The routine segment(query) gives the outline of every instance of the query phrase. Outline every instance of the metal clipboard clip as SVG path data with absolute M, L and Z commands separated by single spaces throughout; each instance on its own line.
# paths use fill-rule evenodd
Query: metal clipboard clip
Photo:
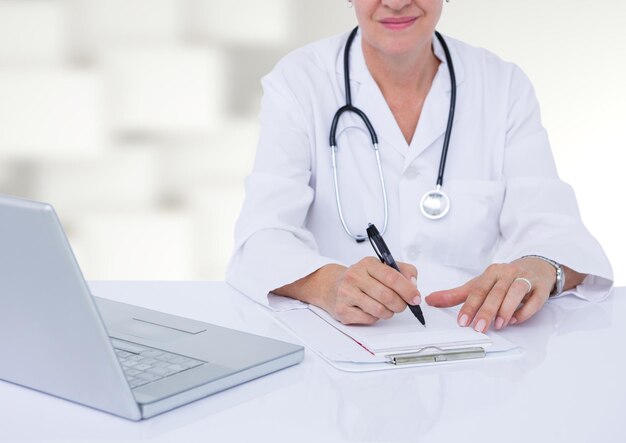
M 487 355 L 483 347 L 474 347 L 451 349 L 446 350 L 433 346 L 428 346 L 416 352 L 410 353 L 405 353 L 391 354 L 384 356 L 388 359 L 387 363 L 399 366 L 409 364 L 432 363 L 483 358 Z

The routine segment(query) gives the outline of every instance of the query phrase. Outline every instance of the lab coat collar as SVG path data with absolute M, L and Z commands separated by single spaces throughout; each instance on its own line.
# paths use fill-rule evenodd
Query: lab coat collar
M 368 70 L 363 56 L 361 34 L 359 30 L 352 46 L 350 56 L 350 75 L 352 90 L 353 104 L 367 114 L 381 142 L 381 149 L 384 149 L 383 140 L 405 158 L 405 169 L 418 156 L 445 133 L 449 108 L 451 86 L 448 68 L 443 48 L 437 38 L 433 34 L 433 46 L 434 52 L 441 62 L 423 107 L 419 122 L 410 145 L 408 145 L 397 123 L 378 86 Z M 457 82 L 457 87 L 463 82 L 465 73 L 463 65 L 450 39 L 446 38 L 454 65 Z M 337 62 L 338 72 L 343 80 L 343 49 Z M 346 123 L 352 125 L 363 126 L 355 116 L 351 116 Z

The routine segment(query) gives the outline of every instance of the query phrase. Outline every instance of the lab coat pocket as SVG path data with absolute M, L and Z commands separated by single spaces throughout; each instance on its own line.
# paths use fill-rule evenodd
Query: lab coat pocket
M 450 180 L 447 187 L 451 203 L 449 215 L 451 219 L 448 254 L 445 260 L 446 264 L 454 267 L 472 270 L 478 273 L 482 272 L 491 259 L 494 248 L 500 237 L 499 220 L 505 193 L 505 182 L 488 180 Z

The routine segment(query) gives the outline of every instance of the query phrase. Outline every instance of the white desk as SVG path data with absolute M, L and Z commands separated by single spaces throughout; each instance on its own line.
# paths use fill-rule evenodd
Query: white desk
M 5 382 L 0 382 L 0 440 L 139 440 L 189 442 L 265 441 L 294 442 L 374 441 L 476 442 L 623 442 L 626 405 L 626 288 L 619 288 L 607 302 L 595 305 L 573 299 L 552 301 L 534 318 L 525 324 L 512 327 L 503 335 L 528 349 L 522 360 L 469 362 L 453 366 L 413 368 L 373 373 L 354 374 L 337 371 L 308 350 L 301 364 L 223 392 L 146 421 L 135 423 Z M 93 282 L 92 288 L 95 295 L 111 298 L 280 339 L 296 341 L 257 306 L 222 283 L 202 282 Z

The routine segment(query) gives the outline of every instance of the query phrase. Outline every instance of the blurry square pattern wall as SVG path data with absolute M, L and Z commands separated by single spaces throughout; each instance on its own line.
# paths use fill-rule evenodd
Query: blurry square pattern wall
M 244 179 L 252 165 L 258 135 L 257 120 L 262 93 L 260 80 L 284 54 L 308 42 L 350 30 L 356 23 L 353 10 L 342 0 L 0 0 L 0 192 L 50 202 L 55 206 L 87 279 L 223 279 L 233 242 L 233 227 L 243 200 Z M 543 42 L 565 35 L 574 40 L 582 27 L 573 25 L 567 35 L 552 28 L 564 10 L 581 13 L 563 24 L 585 19 L 590 31 L 579 39 L 593 43 L 588 37 L 596 34 L 586 15 L 590 8 L 572 8 L 586 1 L 452 0 L 440 24 L 443 31 L 519 62 L 535 82 L 561 169 L 567 179 L 589 160 L 583 155 L 559 158 L 559 145 L 575 151 L 586 137 L 578 129 L 610 124 L 597 113 L 585 117 L 587 125 L 569 125 L 559 120 L 565 115 L 579 122 L 581 118 L 557 90 L 562 83 L 565 91 L 577 88 L 579 100 L 587 92 L 576 86 L 577 76 L 555 78 L 549 64 L 556 56 L 561 66 L 576 58 L 577 45 L 555 42 L 571 52 L 552 51 Z M 605 12 L 601 19 L 613 42 L 624 50 L 624 14 Z M 581 182 L 587 191 L 579 194 L 584 217 L 594 213 L 585 209 L 585 202 L 599 204 L 596 189 Z M 538 37 L 529 42 L 519 37 L 538 16 L 542 20 L 533 28 Z M 585 218 L 594 233 L 607 232 L 603 219 Z M 626 95 L 606 91 L 607 107 Z M 598 55 L 591 65 L 602 68 L 605 59 Z M 623 85 L 621 78 L 607 79 L 606 84 Z M 611 0 L 608 5 L 615 9 L 622 1 Z M 603 95 L 602 84 L 593 93 Z
M 257 119 L 261 95 L 260 80 L 282 55 L 312 39 L 344 31 L 356 22 L 343 3 L 330 0 L 242 0 L 235 2 L 208 0 L 0 0 L 0 192 L 52 203 L 59 214 L 82 269 L 87 279 L 223 279 L 233 242 L 233 227 L 243 200 L 243 182 L 251 167 L 257 142 Z M 323 20 L 326 12 L 336 10 L 332 20 Z

